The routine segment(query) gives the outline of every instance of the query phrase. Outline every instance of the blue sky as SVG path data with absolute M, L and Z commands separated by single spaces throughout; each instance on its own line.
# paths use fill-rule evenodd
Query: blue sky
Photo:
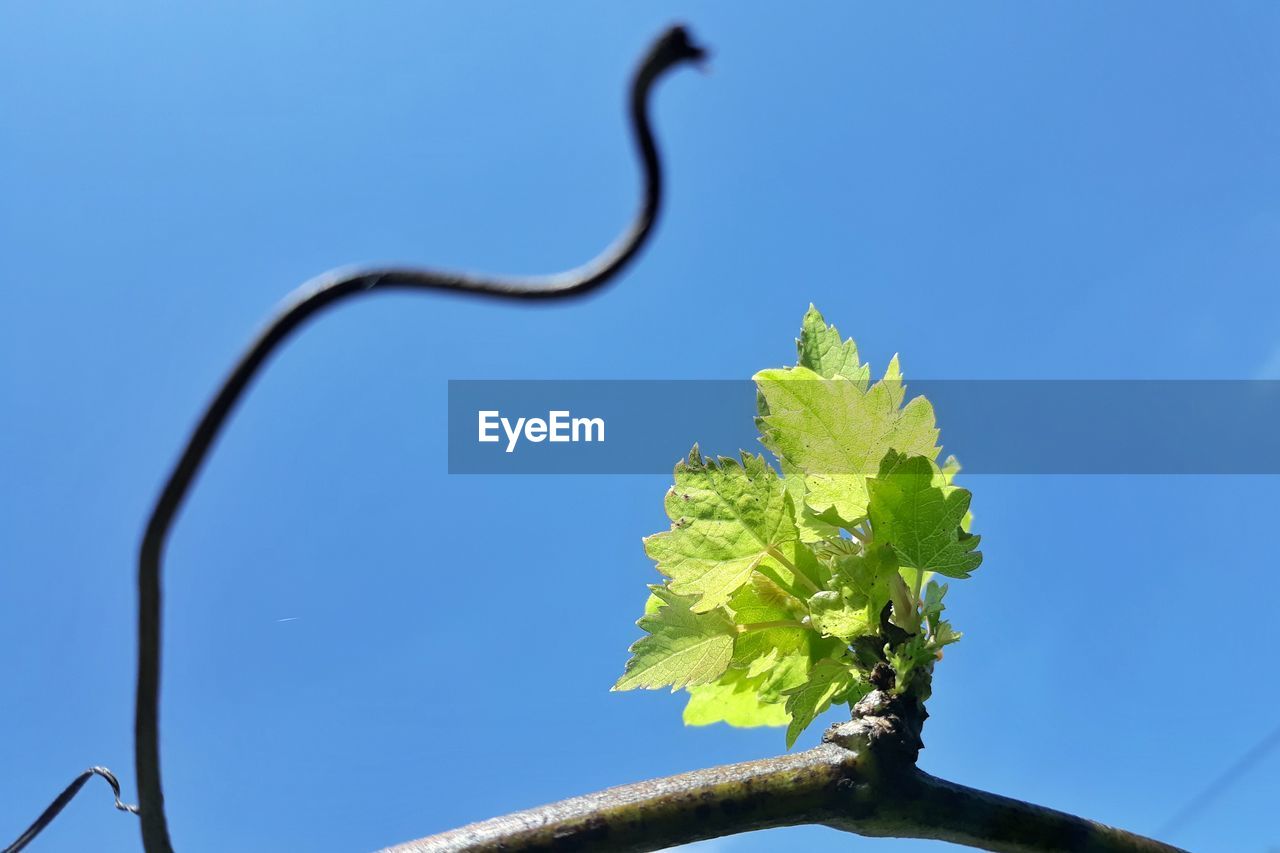
M 637 184 L 620 101 L 633 61 L 662 26 L 683 19 L 715 52 L 710 75 L 682 72 L 662 85 L 655 111 L 669 166 L 669 203 L 654 244 L 617 286 L 583 303 L 532 308 L 420 295 L 378 295 L 321 319 L 287 347 L 247 398 L 187 505 L 169 549 L 163 715 L 170 822 L 181 850 L 364 850 L 604 786 L 782 750 L 780 731 L 682 728 L 679 696 L 611 692 L 653 573 L 639 537 L 663 528 L 664 477 L 447 476 L 444 395 L 448 378 L 741 378 L 790 361 L 801 314 L 812 300 L 879 366 L 900 351 L 908 378 L 1280 378 L 1280 9 L 1268 3 L 929 3 L 895 8 L 848 4 L 647 4 L 11 3 L 0 4 L 0 249 L 0 676 L 0 835 L 14 835 L 85 765 L 111 765 L 132 797 L 133 559 L 148 505 L 202 403 L 272 305 L 295 284 L 340 263 L 397 261 L 501 272 L 555 272 L 607 243 L 632 211 Z M 973 580 L 954 588 L 951 615 L 967 636 L 939 668 L 921 765 L 939 775 L 1149 833 L 1279 721 L 1274 632 L 1267 607 L 1280 483 L 1268 477 L 970 476 L 986 563 Z M 1272 813 L 1280 760 L 1273 753 L 1170 840 L 1195 850 L 1267 851 L 1280 844 Z M 42 839 L 40 849 L 139 850 L 135 820 L 111 811 L 105 790 L 89 790 Z M 926 850 L 938 844 L 854 839 L 809 827 L 715 842 L 713 850 Z

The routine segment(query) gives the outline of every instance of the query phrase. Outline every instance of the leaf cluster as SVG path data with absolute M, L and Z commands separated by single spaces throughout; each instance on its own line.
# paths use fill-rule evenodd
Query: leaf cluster
M 919 396 L 907 402 L 897 356 L 874 384 L 855 347 L 812 306 L 803 319 L 796 366 L 756 373 L 760 440 L 777 462 L 776 468 L 761 455 L 742 453 L 739 458 L 705 458 L 696 446 L 678 466 L 664 502 L 671 529 L 645 538 L 644 546 L 664 580 L 654 585 L 639 625 L 646 635 L 637 641 L 615 690 L 668 687 L 690 693 L 683 719 L 692 726 L 724 721 L 735 726 L 785 725 L 788 748 L 816 717 L 835 704 L 855 702 L 871 690 L 871 671 L 891 667 L 896 692 L 927 700 L 934 666 L 944 647 L 961 637 L 942 616 L 947 588 L 932 577 L 966 578 L 980 565 L 979 537 L 969 533 L 970 492 L 952 484 L 959 467 L 952 457 L 939 466 L 938 432 L 931 403 Z

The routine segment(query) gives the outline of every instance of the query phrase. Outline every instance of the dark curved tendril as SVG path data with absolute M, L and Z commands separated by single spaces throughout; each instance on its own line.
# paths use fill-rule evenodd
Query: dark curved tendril
M 95 766 L 86 770 L 74 779 L 32 824 L 26 831 L 2 851 L 2 853 L 17 853 L 22 850 L 47 827 L 76 795 L 89 779 L 95 775 L 103 777 L 114 791 L 115 807 L 119 810 L 136 814 L 139 807 L 123 803 L 121 799 L 121 789 L 118 781 L 112 772 L 105 767 Z
M 446 291 L 525 300 L 557 299 L 583 295 L 612 279 L 643 245 L 655 222 L 661 200 L 662 180 L 659 159 L 648 116 L 648 96 L 654 84 L 665 72 L 685 62 L 696 62 L 706 55 L 681 27 L 672 27 L 653 44 L 635 74 L 630 93 L 630 118 L 644 172 L 644 197 L 639 212 L 627 231 L 597 258 L 576 269 L 556 275 L 525 278 L 496 278 L 414 269 L 342 269 L 325 274 L 298 288 L 241 358 L 206 409 L 168 479 L 150 517 L 141 546 L 139 561 L 139 646 L 135 725 L 135 757 L 143 844 L 147 853 L 170 853 L 172 849 L 165 812 L 159 762 L 158 708 L 161 640 L 161 560 L 167 535 L 183 500 L 226 419 L 247 386 L 272 352 L 296 329 L 317 312 L 345 298 L 374 289 L 414 289 Z

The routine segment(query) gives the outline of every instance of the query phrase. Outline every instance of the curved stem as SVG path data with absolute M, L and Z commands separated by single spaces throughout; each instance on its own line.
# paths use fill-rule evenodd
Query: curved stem
M 734 626 L 735 633 L 741 634 L 783 628 L 809 630 L 808 626 L 796 620 L 773 620 L 753 623 L 741 624 Z
M 630 91 L 630 117 L 644 173 L 644 195 L 640 210 L 626 232 L 597 258 L 574 270 L 553 276 L 508 279 L 411 269 L 357 269 L 332 271 L 302 286 L 288 300 L 231 371 L 205 411 L 164 486 L 147 525 L 139 554 L 139 647 L 135 723 L 135 755 L 143 844 L 147 853 L 169 853 L 172 849 L 165 813 L 159 761 L 158 713 L 161 642 L 161 563 L 167 536 L 184 498 L 232 409 L 265 361 L 287 337 L 312 316 L 339 300 L 372 290 L 405 289 L 449 291 L 493 297 L 532 300 L 580 296 L 611 280 L 642 247 L 657 217 L 662 195 L 661 167 L 648 116 L 648 97 L 655 82 L 667 71 L 683 63 L 700 60 L 705 52 L 691 42 L 684 28 L 674 26 L 654 43 L 635 74 Z
M 29 827 L 12 843 L 4 849 L 1 853 L 17 853 L 22 850 L 44 830 L 70 802 L 92 776 L 101 776 L 110 786 L 114 794 L 116 809 L 134 814 L 138 813 L 138 807 L 122 803 L 119 782 L 109 769 L 99 766 L 89 768 L 76 777 Z
M 819 592 L 820 588 L 805 574 L 798 569 L 795 564 L 782 553 L 780 549 L 771 545 L 766 548 L 766 553 L 780 563 L 799 581 L 813 593 Z
M 788 825 L 817 824 L 866 836 L 935 839 L 982 849 L 1015 853 L 1054 853 L 1065 850 L 1087 850 L 1099 853 L 1183 853 L 1179 848 L 1065 813 L 937 779 L 909 765 L 890 770 L 869 759 L 870 755 L 831 742 L 805 752 L 693 772 L 614 788 L 489 820 L 389 848 L 384 853 L 526 853 L 549 850 L 649 851 L 715 837 Z

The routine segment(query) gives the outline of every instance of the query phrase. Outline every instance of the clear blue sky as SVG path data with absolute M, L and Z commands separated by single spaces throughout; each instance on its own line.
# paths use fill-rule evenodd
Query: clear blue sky
M 1280 8 L 1268 3 L 930 3 L 894 8 L 853 5 L 630 4 L 6 3 L 0 5 L 0 676 L 0 836 L 15 835 L 78 770 L 98 762 L 118 770 L 132 798 L 133 558 L 148 505 L 203 402 L 270 307 L 295 284 L 336 264 L 390 260 L 508 272 L 558 271 L 597 250 L 632 212 L 637 182 L 620 101 L 633 62 L 660 27 L 682 18 L 716 51 L 710 76 L 684 71 L 663 84 L 655 109 L 669 164 L 670 200 L 656 240 L 624 280 L 587 302 L 532 309 L 433 296 L 379 295 L 321 319 L 282 353 L 239 411 L 187 506 L 170 547 L 163 710 L 166 784 L 174 837 L 183 851 L 364 850 L 604 786 L 782 750 L 780 731 L 682 728 L 680 696 L 612 693 L 652 571 L 639 537 L 663 528 L 664 477 L 449 477 L 444 469 L 447 378 L 737 378 L 789 362 L 801 313 L 812 300 L 879 364 L 901 351 L 908 378 L 1280 377 Z M 1279 481 L 1264 477 L 984 477 L 969 478 L 987 563 L 956 588 L 951 613 L 967 637 L 939 668 L 921 766 L 937 774 L 1149 833 L 1280 720 L 1271 593 Z M 1274 851 L 1278 751 L 1171 840 L 1196 850 Z M 136 820 L 114 812 L 96 783 L 41 840 L 39 850 L 137 851 Z M 714 851 L 926 850 L 937 844 L 856 839 L 813 827 L 716 842 Z

